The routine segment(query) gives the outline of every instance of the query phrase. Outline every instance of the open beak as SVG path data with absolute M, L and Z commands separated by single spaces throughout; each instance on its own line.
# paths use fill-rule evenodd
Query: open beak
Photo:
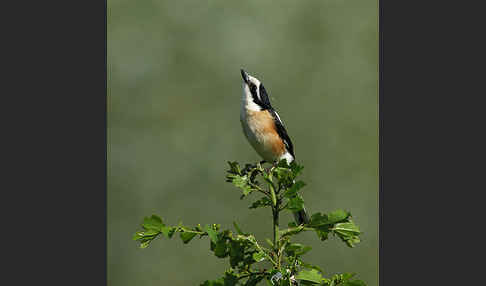
M 248 75 L 247 71 L 246 73 L 243 69 L 241 69 L 241 73 L 242 77 L 246 84 L 247 83 L 248 85 L 249 80 Z

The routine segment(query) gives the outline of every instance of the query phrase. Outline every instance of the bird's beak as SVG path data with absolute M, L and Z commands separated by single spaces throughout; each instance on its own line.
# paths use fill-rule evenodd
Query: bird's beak
M 248 75 L 247 71 L 246 73 L 242 68 L 241 70 L 241 74 L 244 81 L 244 82 L 248 84 L 249 80 Z

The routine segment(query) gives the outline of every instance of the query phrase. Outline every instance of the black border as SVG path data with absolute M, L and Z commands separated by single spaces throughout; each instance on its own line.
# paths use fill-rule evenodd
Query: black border
M 52 3 L 52 1 L 8 3 L 2 5 L 2 21 L 6 30 L 2 35 L 2 82 L 1 86 L 2 130 L 2 177 L 0 189 L 2 193 L 2 258 L 4 265 L 1 280 L 3 285 L 107 285 L 106 264 L 106 128 L 106 28 L 107 0 Z

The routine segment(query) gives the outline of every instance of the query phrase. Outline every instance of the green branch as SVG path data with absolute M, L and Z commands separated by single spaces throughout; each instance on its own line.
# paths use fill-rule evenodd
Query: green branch
M 272 216 L 273 240 L 265 239 L 271 245 L 271 249 L 263 247 L 259 244 L 253 234 L 243 232 L 238 224 L 234 221 L 235 234 L 230 230 L 221 230 L 219 225 L 215 224 L 199 225 L 192 227 L 185 226 L 181 223 L 174 226 L 166 225 L 161 218 L 155 215 L 143 219 L 142 230 L 135 233 L 133 239 L 140 242 L 140 248 L 147 248 L 151 242 L 158 238 L 164 237 L 170 239 L 177 233 L 184 244 L 188 243 L 197 236 L 201 238 L 208 237 L 210 241 L 210 249 L 217 258 L 227 258 L 229 262 L 229 267 L 221 278 L 214 280 L 208 280 L 200 285 L 206 286 L 257 285 L 260 281 L 265 280 L 272 285 L 295 285 L 297 280 L 306 285 L 345 286 L 362 286 L 366 285 L 363 281 L 354 279 L 352 274 L 345 273 L 326 278 L 322 276 L 323 272 L 321 268 L 303 261 L 301 257 L 312 249 L 311 247 L 292 242 L 294 236 L 305 231 L 314 231 L 320 241 L 326 241 L 330 236 L 339 237 L 348 247 L 353 247 L 360 242 L 361 232 L 351 219 L 351 213 L 343 210 L 338 210 L 324 214 L 319 212 L 313 214 L 307 224 L 298 226 L 293 222 L 288 223 L 288 228 L 280 230 L 280 212 L 289 211 L 294 212 L 300 210 L 304 207 L 304 201 L 300 193 L 306 184 L 301 181 L 296 181 L 297 176 L 301 173 L 303 167 L 293 162 L 289 166 L 286 161 L 282 161 L 265 170 L 260 164 L 247 164 L 242 169 L 237 162 L 228 162 L 230 167 L 226 179 L 241 191 L 241 200 L 255 192 L 264 195 L 250 205 L 250 209 L 265 207 L 271 208 Z M 251 270 L 265 260 L 271 263 L 272 269 Z M 265 185 L 266 189 L 261 185 L 260 181 Z

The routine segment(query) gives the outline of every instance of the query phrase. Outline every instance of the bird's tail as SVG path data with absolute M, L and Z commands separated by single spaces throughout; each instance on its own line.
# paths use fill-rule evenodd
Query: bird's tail
M 297 225 L 306 224 L 310 223 L 309 222 L 309 219 L 307 213 L 305 209 L 305 207 L 303 207 L 303 209 L 299 211 L 297 211 L 293 213 L 295 221 Z

